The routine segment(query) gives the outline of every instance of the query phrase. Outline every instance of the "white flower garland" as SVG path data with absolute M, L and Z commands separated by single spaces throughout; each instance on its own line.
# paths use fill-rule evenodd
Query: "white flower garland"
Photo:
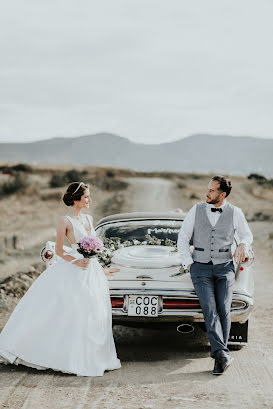
M 145 235 L 146 241 L 132 240 L 128 240 L 121 242 L 121 239 L 118 237 L 104 238 L 103 240 L 104 244 L 104 248 L 102 252 L 98 254 L 98 260 L 104 267 L 108 267 L 111 263 L 112 255 L 113 257 L 113 252 L 121 248 L 138 245 L 152 245 L 171 246 L 175 248 L 175 251 L 177 251 L 177 243 L 167 238 L 165 239 L 161 239 L 150 235 Z

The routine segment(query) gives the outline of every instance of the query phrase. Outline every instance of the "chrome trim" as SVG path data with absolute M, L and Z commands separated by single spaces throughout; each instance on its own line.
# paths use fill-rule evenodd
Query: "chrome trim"
M 121 295 L 130 294 L 143 294 L 147 295 L 147 292 L 150 292 L 151 295 L 158 295 L 165 296 L 165 295 L 185 297 L 193 298 L 197 298 L 195 292 L 191 289 L 187 290 L 183 289 L 183 292 L 182 292 L 178 290 L 167 289 L 161 290 L 157 289 L 145 288 L 131 288 L 115 289 L 111 289 L 110 287 L 110 295 L 118 295 L 123 294 Z
M 195 293 L 188 291 L 187 293 L 175 292 L 170 293 L 170 292 L 158 294 L 158 290 L 157 292 L 153 290 L 148 291 L 144 289 L 139 289 L 135 290 L 129 290 L 125 295 L 123 290 L 114 291 L 110 291 L 110 295 L 114 297 L 122 295 L 124 296 L 124 304 L 123 308 L 116 308 L 112 309 L 113 320 L 120 319 L 125 322 L 133 321 L 137 322 L 146 321 L 155 322 L 180 321 L 185 319 L 194 322 L 204 322 L 204 319 L 201 308 L 197 309 L 167 309 L 163 310 L 163 298 L 177 298 L 177 297 L 185 299 L 194 300 L 198 299 Z M 128 311 L 128 299 L 130 294 L 158 295 L 158 317 L 149 318 L 145 317 L 128 317 L 127 313 Z M 233 299 L 233 301 L 237 301 L 245 303 L 245 307 L 240 309 L 231 309 L 231 321 L 242 323 L 246 322 L 254 308 L 254 303 L 252 299 L 243 295 L 239 300 L 237 294 Z
M 195 328 L 195 327 L 190 324 L 186 323 L 184 323 L 177 326 L 177 332 L 178 332 L 182 334 L 188 334 L 194 332 Z M 180 328 L 182 327 L 189 327 L 191 328 L 187 331 L 182 331 Z
M 142 321 L 162 323 L 167 322 L 180 322 L 184 320 L 188 322 L 204 322 L 204 318 L 202 312 L 198 311 L 186 310 L 173 310 L 163 311 L 155 318 L 138 317 L 134 317 L 128 316 L 124 310 L 114 308 L 112 312 L 113 321 L 118 320 L 125 322 L 144 322 Z M 247 321 L 250 315 L 253 310 L 253 306 L 249 306 L 249 308 L 244 311 L 231 311 L 231 322 L 236 322 L 243 323 Z
M 95 226 L 95 230 L 107 224 L 115 223 L 120 222 L 140 221 L 149 220 L 162 220 L 183 222 L 187 214 L 183 212 L 179 214 L 172 212 L 164 212 L 156 214 L 153 212 L 134 212 L 132 213 L 126 213 L 116 214 L 104 217 L 97 222 L 99 223 Z

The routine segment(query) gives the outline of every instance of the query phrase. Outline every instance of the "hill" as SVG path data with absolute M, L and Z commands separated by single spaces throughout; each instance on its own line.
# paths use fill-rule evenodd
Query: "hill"
M 248 137 L 234 137 L 226 135 L 194 135 L 174 142 L 158 144 L 137 144 L 114 134 L 101 133 L 93 135 L 89 135 L 72 138 L 56 138 L 28 143 L 0 143 L 0 161 L 11 161 L 48 164 L 52 163 L 82 165 L 98 165 L 115 166 L 121 168 L 129 168 L 141 171 L 207 172 L 213 173 L 217 172 L 243 175 L 254 172 L 260 173 L 269 176 L 273 176 L 273 163 L 272 159 L 273 147 L 273 140 Z

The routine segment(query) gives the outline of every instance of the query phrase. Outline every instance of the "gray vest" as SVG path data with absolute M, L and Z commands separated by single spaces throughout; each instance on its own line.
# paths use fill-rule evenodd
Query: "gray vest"
M 192 240 L 193 238 L 194 251 L 192 256 L 194 261 L 203 263 L 207 263 L 211 261 L 215 264 L 221 264 L 232 260 L 231 246 L 233 242 L 235 233 L 233 220 L 234 206 L 228 203 L 227 202 L 215 226 L 212 226 L 208 218 L 206 211 L 206 202 L 203 202 L 196 205 L 195 225 Z

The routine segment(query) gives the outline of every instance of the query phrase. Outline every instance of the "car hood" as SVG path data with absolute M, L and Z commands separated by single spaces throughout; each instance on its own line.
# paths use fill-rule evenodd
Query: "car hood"
M 113 253 L 112 262 L 121 266 L 140 268 L 158 269 L 170 267 L 175 266 L 181 266 L 181 258 L 175 248 L 171 246 L 145 245 L 135 245 L 117 250 Z

